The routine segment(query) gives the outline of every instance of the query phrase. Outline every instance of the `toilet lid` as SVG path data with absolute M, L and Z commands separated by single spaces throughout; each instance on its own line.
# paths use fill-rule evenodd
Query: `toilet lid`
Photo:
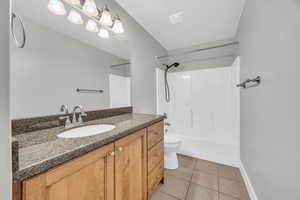
M 182 140 L 177 136 L 173 135 L 167 135 L 169 134 L 165 135 L 165 140 L 164 138 L 165 142 L 166 143 L 178 143 Z

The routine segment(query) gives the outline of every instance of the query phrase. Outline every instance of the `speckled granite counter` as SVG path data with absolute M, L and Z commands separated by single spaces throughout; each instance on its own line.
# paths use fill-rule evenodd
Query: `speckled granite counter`
M 156 115 L 138 114 L 130 113 L 102 119 L 86 122 L 85 125 L 96 124 L 112 124 L 116 126 L 114 130 L 98 135 L 86 137 L 70 139 L 58 138 L 56 135 L 65 130 L 64 127 L 59 127 L 37 131 L 19 135 L 13 137 L 13 141 L 18 141 L 18 163 L 13 163 L 13 164 L 18 164 L 18 170 L 13 173 L 13 181 L 16 182 L 21 181 L 28 178 L 46 171 L 47 170 L 72 159 L 105 145 L 113 142 L 132 133 L 164 119 L 163 116 Z

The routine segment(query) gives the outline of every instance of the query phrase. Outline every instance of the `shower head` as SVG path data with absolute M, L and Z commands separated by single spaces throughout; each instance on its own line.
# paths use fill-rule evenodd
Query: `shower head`
M 177 68 L 180 64 L 181 63 L 176 62 L 170 65 L 164 64 L 166 66 L 166 70 L 168 70 L 173 67 Z
M 177 67 L 181 64 L 177 62 L 173 63 L 170 67 L 174 67 L 172 66 Z

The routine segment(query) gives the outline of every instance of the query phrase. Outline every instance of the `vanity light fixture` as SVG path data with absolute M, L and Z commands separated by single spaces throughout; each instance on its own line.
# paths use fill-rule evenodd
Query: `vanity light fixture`
M 98 9 L 96 4 L 94 0 L 49 0 L 48 5 L 48 9 L 53 13 L 57 15 L 65 15 L 67 12 L 64 6 L 68 6 L 70 9 L 67 19 L 71 22 L 75 24 L 84 24 L 83 16 L 88 19 L 88 20 L 85 26 L 85 29 L 90 32 L 98 32 L 98 36 L 101 38 L 106 39 L 110 38 L 110 34 L 112 33 L 116 34 L 120 34 L 124 33 L 124 27 L 119 16 L 117 15 L 113 15 L 106 5 L 102 9 Z
M 99 37 L 105 39 L 109 39 L 110 36 L 108 30 L 103 27 L 101 27 L 98 34 Z
M 74 5 L 80 5 L 81 1 L 80 3 L 80 0 L 64 0 L 64 1 Z
M 101 14 L 100 19 L 99 21 L 101 25 L 106 26 L 112 26 L 113 23 L 111 14 L 110 13 L 107 7 L 108 6 L 105 6 L 102 11 Z
M 82 17 L 76 10 L 72 9 L 69 14 L 67 18 L 69 21 L 75 24 L 83 24 L 83 20 Z
M 86 30 L 90 32 L 98 32 L 98 27 L 96 22 L 92 20 L 89 20 L 86 25 Z
M 84 12 L 88 15 L 93 17 L 98 16 L 99 13 L 96 5 L 94 1 L 92 0 L 85 0 L 85 1 L 82 8 Z
M 62 4 L 61 0 L 49 0 L 48 7 L 49 10 L 56 15 L 64 15 L 66 14 L 66 10 L 63 3 Z
M 124 28 L 122 23 L 119 17 L 117 15 L 117 17 L 114 21 L 114 23 L 112 29 L 113 32 L 119 34 L 124 33 Z

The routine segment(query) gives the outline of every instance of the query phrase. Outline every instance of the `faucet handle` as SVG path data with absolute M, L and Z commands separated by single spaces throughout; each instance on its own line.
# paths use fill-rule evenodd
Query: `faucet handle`
M 63 104 L 60 109 L 60 112 L 65 112 L 63 113 L 68 114 L 69 113 L 68 108 L 68 106 L 64 104 Z
M 165 126 L 170 126 L 172 125 L 168 122 L 165 122 Z
M 66 116 L 62 116 L 58 118 L 58 119 L 62 121 L 63 119 L 64 121 L 65 128 L 66 127 L 68 127 L 71 123 L 70 117 L 68 115 Z
M 86 117 L 87 115 L 88 114 L 84 111 L 80 113 L 80 116 Z

